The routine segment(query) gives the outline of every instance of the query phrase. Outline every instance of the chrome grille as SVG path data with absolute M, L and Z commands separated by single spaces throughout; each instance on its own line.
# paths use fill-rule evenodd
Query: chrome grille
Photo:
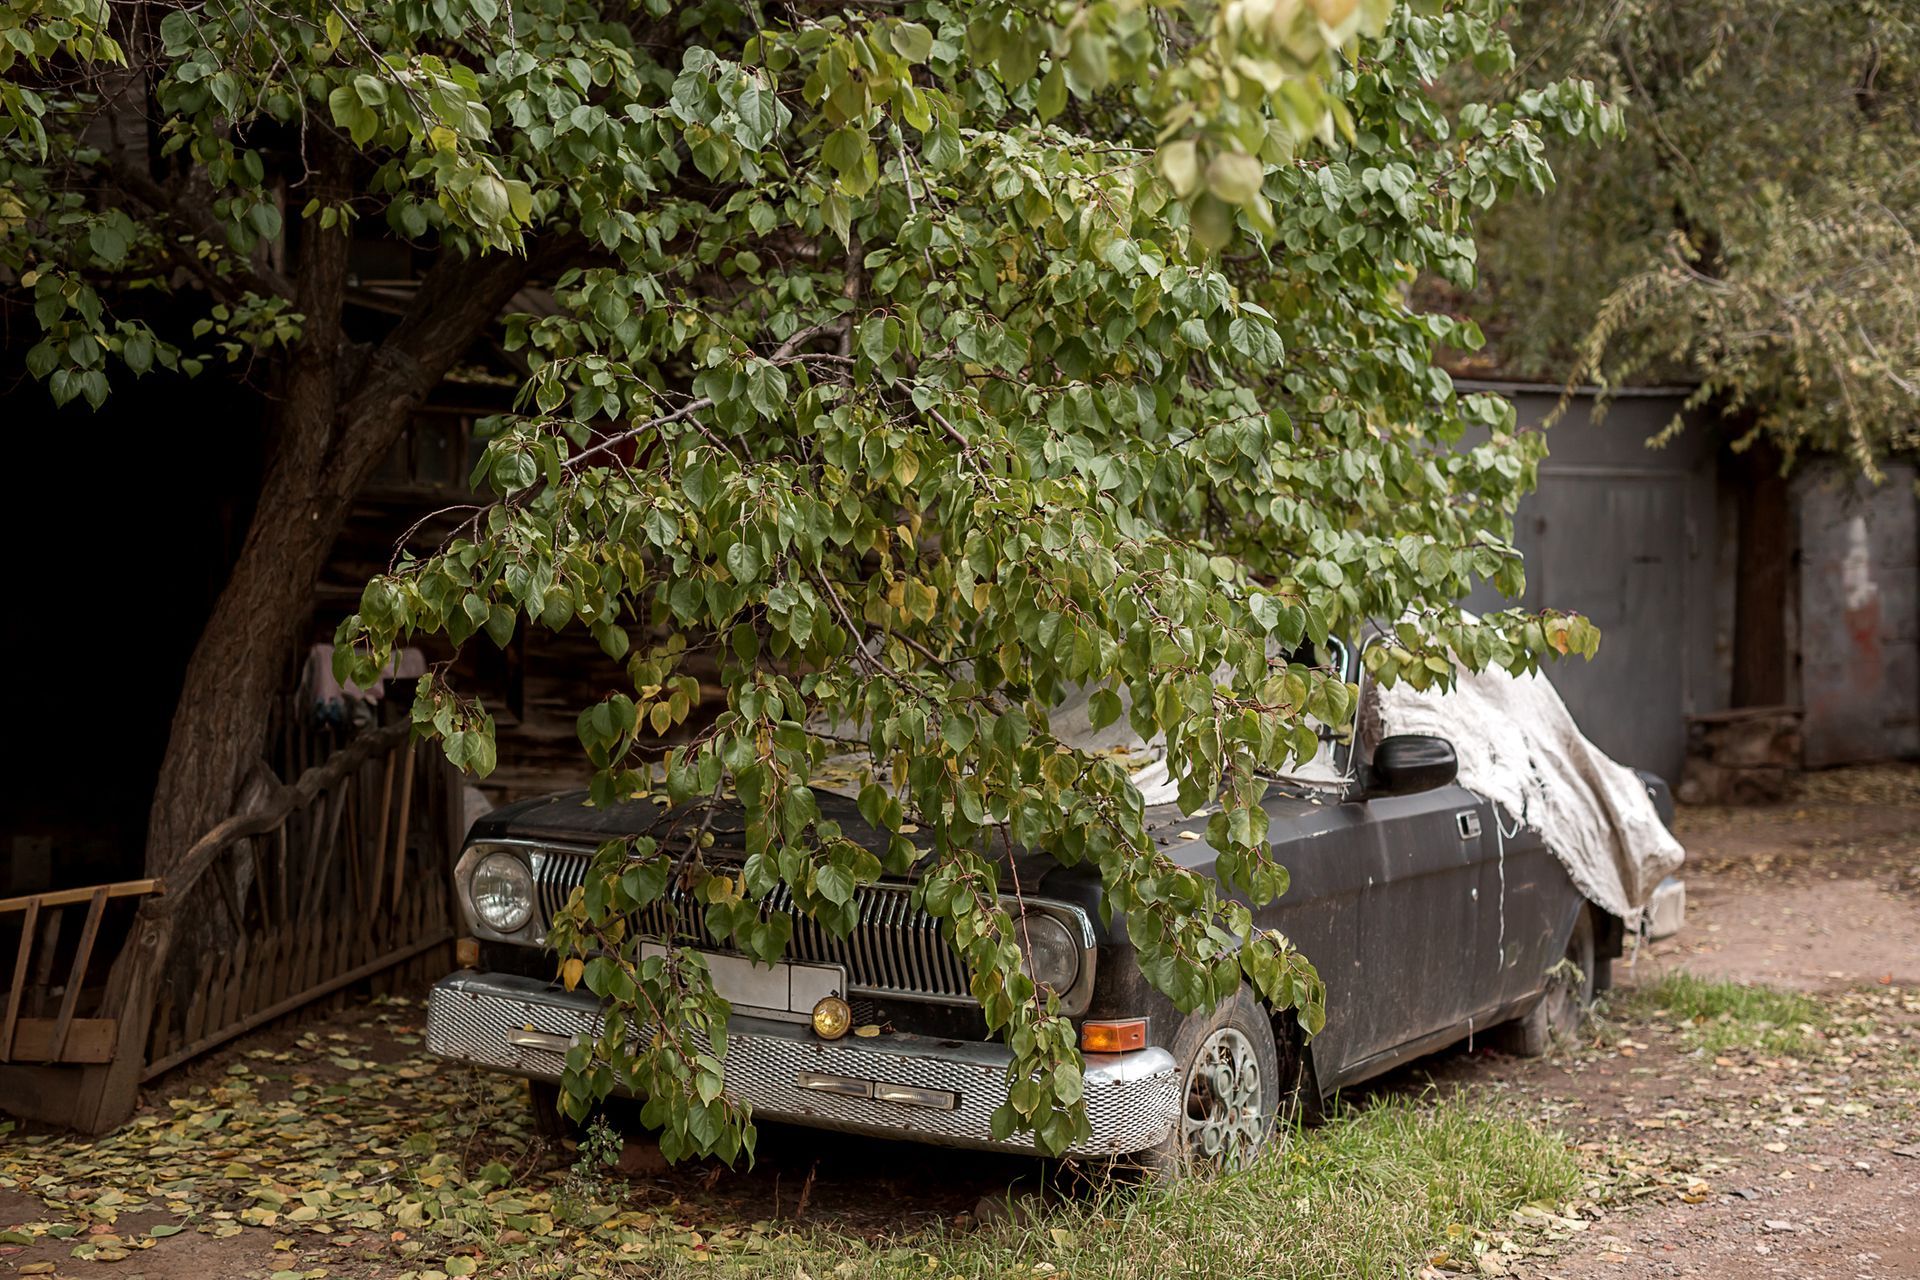
M 844 940 L 796 910 L 789 889 L 783 884 L 763 903 L 762 912 L 787 911 L 794 924 L 785 958 L 792 961 L 843 966 L 853 993 L 972 1003 L 965 966 L 940 934 L 938 922 L 925 911 L 913 908 L 907 886 L 877 883 L 856 889 L 857 924 Z M 534 852 L 531 858 L 537 907 L 535 926 L 543 936 L 552 918 L 583 883 L 593 855 L 584 851 L 546 848 Z M 676 887 L 642 912 L 640 923 L 644 934 L 688 945 L 712 945 L 702 922 L 703 905 Z
M 534 926 L 543 938 L 554 916 L 564 907 L 575 889 L 582 886 L 593 856 L 587 853 L 557 850 L 538 850 L 531 855 L 530 861 L 534 879 L 536 906 Z

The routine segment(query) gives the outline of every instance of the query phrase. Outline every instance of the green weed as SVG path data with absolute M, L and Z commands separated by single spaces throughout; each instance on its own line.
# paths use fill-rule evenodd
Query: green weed
M 1818 1051 L 1825 1039 L 1830 1017 L 1820 1002 L 1804 994 L 1763 986 L 1708 979 L 1678 971 L 1665 975 L 1657 983 L 1629 994 L 1623 1006 L 1628 1013 L 1664 1012 L 1681 1024 L 1682 1033 L 1689 1046 L 1714 1054 L 1740 1050 L 1779 1055 L 1807 1056 Z

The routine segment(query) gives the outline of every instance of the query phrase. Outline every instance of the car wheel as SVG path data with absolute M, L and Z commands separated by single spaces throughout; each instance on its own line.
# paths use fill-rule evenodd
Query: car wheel
M 1583 905 L 1574 923 L 1563 958 L 1548 972 L 1544 994 L 1526 1014 L 1500 1027 L 1501 1048 L 1521 1057 L 1540 1057 L 1575 1039 L 1592 1006 L 1598 969 L 1595 957 L 1595 929 L 1591 906 Z
M 1160 1145 L 1140 1154 L 1139 1164 L 1161 1176 L 1210 1171 L 1231 1172 L 1251 1166 L 1270 1139 L 1283 1103 L 1291 1103 L 1298 1088 L 1298 1071 L 1292 1080 L 1283 1079 L 1271 1018 L 1244 987 L 1212 1013 L 1198 1012 L 1185 1017 L 1169 1048 L 1180 1068 L 1180 1101 L 1171 1131 Z

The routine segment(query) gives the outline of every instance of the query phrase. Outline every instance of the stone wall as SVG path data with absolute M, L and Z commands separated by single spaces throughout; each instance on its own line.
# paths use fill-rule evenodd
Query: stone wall
M 1889 465 L 1885 481 L 1875 487 L 1835 459 L 1807 463 L 1792 480 L 1798 549 L 1797 636 L 1797 701 L 1803 708 L 1804 763 L 1810 768 L 1920 755 L 1920 499 L 1916 495 L 1916 466 L 1908 464 Z

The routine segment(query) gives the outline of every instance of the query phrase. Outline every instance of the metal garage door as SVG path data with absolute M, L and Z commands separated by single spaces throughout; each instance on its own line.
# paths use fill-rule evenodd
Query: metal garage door
M 1713 551 L 1715 484 L 1711 446 L 1704 432 L 1688 432 L 1670 449 L 1649 450 L 1644 442 L 1674 414 L 1684 393 L 1664 391 L 1624 397 L 1595 425 L 1584 401 L 1549 432 L 1551 455 L 1542 468 L 1538 490 L 1522 503 L 1515 536 L 1529 565 L 1525 607 L 1575 610 L 1590 617 L 1604 634 L 1599 654 L 1593 661 L 1561 661 L 1547 671 L 1588 737 L 1615 759 L 1678 780 L 1684 754 L 1686 713 L 1711 706 L 1715 664 Z M 1522 426 L 1542 420 L 1557 401 L 1558 389 L 1481 383 L 1514 399 Z M 1501 607 L 1499 598 L 1486 591 L 1470 602 L 1482 608 Z

